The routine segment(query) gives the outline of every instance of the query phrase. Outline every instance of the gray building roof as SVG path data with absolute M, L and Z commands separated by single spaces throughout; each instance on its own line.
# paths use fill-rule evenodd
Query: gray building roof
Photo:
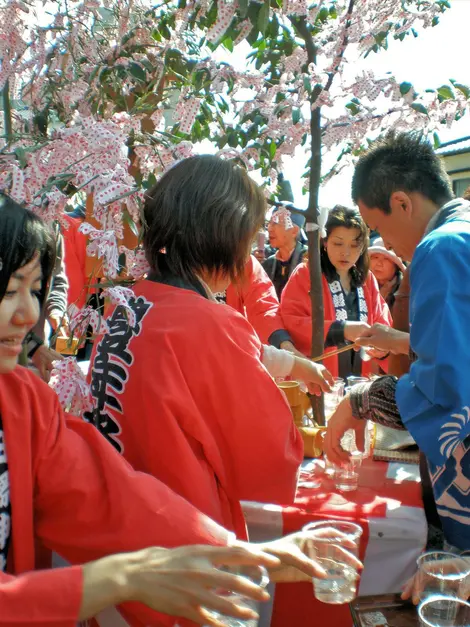
M 470 153 L 470 135 L 459 139 L 443 143 L 435 152 L 440 156 L 448 156 L 455 155 L 468 152 Z

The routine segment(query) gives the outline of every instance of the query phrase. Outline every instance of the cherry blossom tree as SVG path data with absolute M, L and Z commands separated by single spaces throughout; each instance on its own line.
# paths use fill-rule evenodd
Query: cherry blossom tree
M 88 252 L 100 260 L 102 274 L 111 279 L 109 297 L 119 303 L 126 295 L 116 284 L 123 276 L 140 277 L 146 268 L 137 240 L 130 246 L 125 237 L 126 230 L 137 234 L 143 193 L 176 161 L 192 154 L 207 139 L 221 157 L 235 159 L 263 181 L 267 198 L 274 203 L 282 196 L 282 174 L 286 161 L 305 153 L 305 190 L 308 195 L 307 223 L 313 319 L 312 354 L 323 352 L 323 313 L 320 264 L 319 188 L 353 160 L 373 137 L 391 128 L 400 130 L 419 129 L 432 133 L 462 117 L 468 110 L 470 88 L 454 80 L 419 95 L 412 84 L 367 72 L 351 80 L 345 70 L 348 60 L 386 50 L 389 40 L 417 36 L 420 29 L 437 25 L 441 13 L 450 7 L 448 0 L 179 0 L 152 3 L 147 0 L 45 0 L 43 7 L 36 1 L 9 0 L 0 10 L 0 86 L 3 104 L 3 145 L 0 151 L 0 187 L 50 220 L 62 221 L 65 207 L 86 205 L 88 222 L 81 227 L 89 238 Z M 334 157 L 334 166 L 325 172 L 321 161 L 328 150 Z M 319 422 L 324 419 L 321 403 L 314 408 Z

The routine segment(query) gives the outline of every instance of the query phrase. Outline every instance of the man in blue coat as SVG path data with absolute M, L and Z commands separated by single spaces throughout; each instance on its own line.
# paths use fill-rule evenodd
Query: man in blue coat
M 324 450 L 331 461 L 339 463 L 349 456 L 341 449 L 340 440 L 346 429 L 355 429 L 359 443 L 363 438 L 365 419 L 399 429 L 408 429 L 426 458 L 438 512 L 448 549 L 470 550 L 470 351 L 468 330 L 470 317 L 470 201 L 454 199 L 451 186 L 442 164 L 425 138 L 419 134 L 390 134 L 376 143 L 358 162 L 353 179 L 352 195 L 369 227 L 379 231 L 386 245 L 407 261 L 412 261 L 410 276 L 410 334 L 380 327 L 372 328 L 361 343 L 397 353 L 409 353 L 413 362 L 409 373 L 400 378 L 385 376 L 371 383 L 356 386 L 340 405 L 329 423 Z

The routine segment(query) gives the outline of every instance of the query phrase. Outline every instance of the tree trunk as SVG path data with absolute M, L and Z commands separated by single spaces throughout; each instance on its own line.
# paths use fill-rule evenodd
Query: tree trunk
M 2 91 L 2 96 L 4 116 L 4 121 L 5 143 L 8 145 L 12 140 L 13 129 L 12 128 L 12 121 L 11 106 L 9 90 L 9 81 L 6 82 Z
M 312 112 L 310 127 L 311 135 L 311 158 L 309 184 L 309 203 L 306 216 L 308 243 L 308 253 L 311 289 L 310 294 L 312 314 L 312 337 L 311 356 L 315 357 L 323 353 L 324 347 L 324 321 L 322 276 L 320 260 L 320 232 L 318 228 L 314 230 L 308 224 L 318 225 L 319 192 L 321 173 L 321 115 L 320 108 L 316 107 Z M 311 396 L 312 407 L 315 421 L 321 426 L 325 424 L 323 396 Z

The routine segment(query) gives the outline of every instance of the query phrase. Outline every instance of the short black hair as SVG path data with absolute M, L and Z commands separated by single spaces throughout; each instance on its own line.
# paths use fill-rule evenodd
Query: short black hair
M 242 276 L 254 238 L 264 223 L 266 211 L 266 202 L 263 192 L 248 175 L 245 169 L 233 162 L 209 155 L 199 155 L 183 160 L 169 170 L 147 194 L 143 214 L 143 241 L 147 259 L 153 272 L 160 273 L 159 265 L 160 253 L 164 250 L 166 263 L 170 272 L 193 283 L 199 271 L 205 270 L 225 273 L 233 280 Z
M 352 197 L 355 203 L 362 201 L 367 207 L 380 209 L 385 213 L 390 213 L 390 197 L 396 190 L 408 193 L 418 192 L 439 207 L 450 201 L 453 197 L 452 187 L 441 160 L 434 151 L 431 145 L 422 132 L 396 133 L 392 131 L 382 138 L 373 143 L 369 151 L 358 160 L 352 182 Z
M 0 193 L 0 302 L 5 295 L 12 274 L 30 262 L 35 256 L 39 255 L 42 274 L 42 282 L 40 298 L 41 306 L 45 300 L 49 282 L 55 262 L 56 252 L 56 246 L 53 232 L 43 221 L 39 216 L 16 202 L 7 195 Z
M 360 256 L 354 267 L 350 270 L 351 280 L 351 286 L 354 288 L 364 285 L 368 275 L 370 262 L 368 253 L 369 241 L 369 230 L 365 222 L 357 210 L 340 205 L 336 205 L 329 213 L 325 227 L 327 240 L 335 228 L 341 227 L 360 230 L 360 234 L 358 241 L 362 248 Z M 337 278 L 337 271 L 331 262 L 324 246 L 321 246 L 320 256 L 322 272 L 329 283 L 333 281 Z

